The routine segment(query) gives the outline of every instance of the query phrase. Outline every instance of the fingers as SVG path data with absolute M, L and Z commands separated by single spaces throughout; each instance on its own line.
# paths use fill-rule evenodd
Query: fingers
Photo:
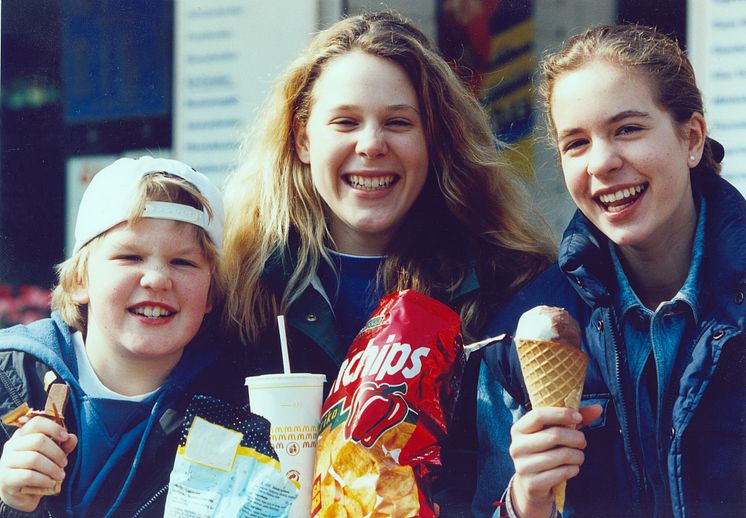
M 523 416 L 516 422 L 511 431 L 515 430 L 521 433 L 528 434 L 537 432 L 549 426 L 575 426 L 580 424 L 583 418 L 581 413 L 571 409 L 555 407 L 535 408 Z
M 5 444 L 0 459 L 0 497 L 9 506 L 24 512 L 34 511 L 40 502 L 41 495 L 22 494 L 21 490 L 26 487 L 51 488 L 65 477 L 64 467 L 67 463 L 66 454 L 56 442 L 43 432 L 47 432 L 54 437 L 64 436 L 67 444 L 76 443 L 78 438 L 71 434 L 60 434 L 56 423 L 52 423 L 52 427 L 36 421 L 50 421 L 39 417 L 30 421 L 15 433 Z
M 581 426 L 585 426 L 593 422 L 601 416 L 603 412 L 603 407 L 598 404 L 593 404 L 585 407 L 581 407 L 579 411 L 583 417 L 582 420 Z
M 68 439 L 58 444 L 67 457 L 74 449 L 77 445 L 78 439 L 76 435 L 68 432 Z
M 38 416 L 31 419 L 18 430 L 15 432 L 14 436 L 19 434 L 23 435 L 27 435 L 35 433 L 40 433 L 45 435 L 56 442 L 63 442 L 67 440 L 69 435 L 65 428 L 53 420 L 45 417 Z
M 584 432 L 575 429 L 584 419 L 583 414 L 570 409 L 556 408 L 537 408 L 523 416 L 511 429 L 512 439 L 509 452 L 514 461 L 516 476 L 514 482 L 514 491 L 520 506 L 544 506 L 553 499 L 551 489 L 561 482 L 577 475 L 584 460 L 583 450 L 586 445 Z
M 67 454 L 77 445 L 77 438 L 73 435 L 68 433 L 63 427 L 49 419 L 37 417 L 30 421 L 16 432 L 8 442 L 5 448 L 13 452 L 34 452 L 57 466 L 60 472 L 67 464 Z M 47 467 L 43 472 L 49 472 L 54 471 Z M 37 463 L 36 467 L 44 467 Z M 45 467 L 48 463 L 42 463 Z

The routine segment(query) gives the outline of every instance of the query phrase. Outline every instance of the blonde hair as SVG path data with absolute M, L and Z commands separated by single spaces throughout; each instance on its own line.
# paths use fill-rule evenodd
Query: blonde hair
M 674 39 L 650 27 L 635 24 L 603 25 L 591 28 L 569 39 L 560 51 L 546 56 L 540 64 L 541 78 L 537 89 L 543 106 L 550 139 L 556 143 L 556 134 L 551 112 L 552 93 L 557 80 L 564 74 L 578 69 L 595 60 L 602 60 L 611 64 L 642 71 L 650 82 L 657 103 L 670 114 L 675 121 L 680 124 L 689 120 L 694 113 L 704 114 L 702 95 L 697 86 L 693 68 L 685 53 Z M 707 139 L 701 161 L 692 171 L 701 172 L 720 173 L 721 167 L 713 152 L 711 142 Z
M 329 261 L 324 246 L 331 243 L 322 201 L 314 188 L 308 166 L 300 161 L 295 148 L 296 130 L 303 129 L 311 112 L 313 86 L 333 58 L 357 50 L 394 62 L 404 69 L 419 98 L 430 160 L 427 182 L 389 248 L 378 279 L 387 293 L 408 287 L 445 301 L 459 288 L 468 270 L 470 259 L 475 261 L 483 289 L 457 303 L 467 334 L 476 334 L 486 315 L 487 305 L 505 297 L 550 264 L 555 254 L 553 235 L 524 195 L 518 175 L 500 158 L 485 112 L 424 34 L 403 19 L 387 11 L 346 18 L 316 35 L 306 50 L 289 67 L 274 86 L 242 148 L 242 164 L 228 179 L 225 199 L 226 221 L 223 245 L 228 292 L 224 315 L 228 323 L 238 324 L 244 342 L 256 340 L 280 310 L 284 311 L 311 284 L 321 260 Z M 260 277 L 271 258 L 291 252 L 293 265 L 284 293 L 273 293 Z
M 75 292 L 81 287 L 87 285 L 88 262 L 106 231 L 85 244 L 79 251 L 56 267 L 58 282 L 52 293 L 51 307 L 59 313 L 65 323 L 77 330 L 86 333 L 87 329 L 87 305 L 78 304 L 74 299 Z M 192 184 L 180 178 L 164 173 L 153 173 L 144 176 L 141 181 L 137 198 L 133 201 L 133 205 L 127 225 L 133 225 L 141 219 L 147 201 L 161 201 L 177 203 L 191 206 L 201 210 L 206 210 L 210 218 L 214 217 L 213 211 L 204 195 Z M 211 282 L 209 294 L 210 301 L 214 302 L 220 299 L 225 293 L 223 277 L 220 273 L 220 265 L 218 248 L 203 228 L 195 227 L 199 244 L 211 268 Z

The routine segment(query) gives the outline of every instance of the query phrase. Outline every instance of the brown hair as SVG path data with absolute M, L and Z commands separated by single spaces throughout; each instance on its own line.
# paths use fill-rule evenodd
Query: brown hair
M 555 83 L 563 74 L 576 70 L 595 60 L 603 60 L 613 64 L 642 71 L 649 80 L 657 103 L 670 114 L 677 123 L 687 122 L 694 113 L 704 114 L 702 95 L 697 86 L 693 67 L 676 40 L 652 28 L 635 24 L 603 25 L 591 28 L 569 39 L 560 51 L 546 56 L 540 64 L 541 77 L 538 88 L 552 141 L 556 136 L 551 111 L 552 94 Z M 702 159 L 692 172 L 703 172 L 720 173 L 721 167 L 714 155 L 710 139 L 705 142 Z
M 104 232 L 87 243 L 71 257 L 57 266 L 58 282 L 52 293 L 51 305 L 52 309 L 58 311 L 64 322 L 75 329 L 85 334 L 87 330 L 87 305 L 78 304 L 74 299 L 74 294 L 79 287 L 87 285 L 88 260 L 106 232 Z M 134 201 L 127 224 L 132 225 L 141 219 L 147 201 L 162 201 L 183 204 L 202 210 L 206 210 L 210 218 L 214 217 L 212 209 L 207 200 L 196 187 L 181 178 L 162 173 L 153 173 L 144 176 L 141 181 L 138 196 Z M 204 229 L 195 226 L 199 244 L 211 267 L 211 280 L 209 299 L 213 303 L 223 296 L 224 288 L 222 277 L 219 272 L 220 266 L 218 247 L 212 241 Z
M 228 179 L 225 202 L 226 218 L 224 245 L 228 291 L 225 310 L 226 321 L 238 324 L 243 341 L 256 340 L 281 308 L 286 308 L 311 284 L 321 260 L 329 260 L 325 246 L 331 243 L 323 204 L 312 183 L 307 165 L 300 161 L 295 148 L 296 131 L 304 128 L 312 109 L 314 84 L 330 61 L 355 49 L 401 65 L 418 95 L 431 165 L 425 187 L 387 251 L 387 256 L 379 272 L 384 291 L 410 288 L 446 301 L 459 289 L 473 259 L 483 284 L 479 293 L 457 303 L 467 334 L 476 334 L 488 314 L 487 305 L 506 296 L 549 265 L 555 253 L 553 236 L 524 193 L 519 176 L 501 157 L 484 111 L 425 35 L 404 19 L 387 11 L 346 18 L 317 34 L 305 51 L 293 62 L 276 83 L 245 142 L 241 164 Z M 291 247 L 296 260 L 283 294 L 273 294 L 260 278 L 272 254 L 283 253 Z

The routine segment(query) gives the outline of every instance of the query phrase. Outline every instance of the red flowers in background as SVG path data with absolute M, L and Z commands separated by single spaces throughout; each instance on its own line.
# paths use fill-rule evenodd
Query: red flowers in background
M 6 284 L 0 284 L 0 328 L 4 328 L 17 324 L 26 324 L 42 318 L 48 317 L 50 313 L 50 302 L 51 292 L 38 286 L 30 285 L 26 285 L 16 288 Z

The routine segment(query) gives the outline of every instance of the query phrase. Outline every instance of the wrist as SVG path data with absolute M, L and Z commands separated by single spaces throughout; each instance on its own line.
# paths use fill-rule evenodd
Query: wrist
M 506 513 L 509 518 L 557 518 L 559 514 L 555 505 L 553 496 L 549 503 L 543 504 L 536 504 L 519 499 L 517 502 L 514 496 L 515 481 L 515 474 L 510 480 L 506 491 L 504 500 Z

